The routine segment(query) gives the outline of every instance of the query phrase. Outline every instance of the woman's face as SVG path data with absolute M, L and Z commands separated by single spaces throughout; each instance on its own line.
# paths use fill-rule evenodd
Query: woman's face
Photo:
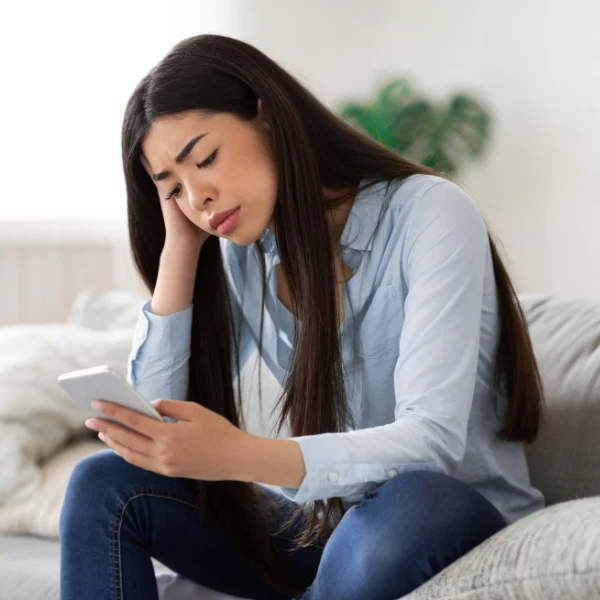
M 142 163 L 156 185 L 161 200 L 172 194 L 171 201 L 176 202 L 186 217 L 198 227 L 213 235 L 227 238 L 239 245 L 247 245 L 259 238 L 266 228 L 271 228 L 277 193 L 277 180 L 274 163 L 268 148 L 268 126 L 259 100 L 257 117 L 251 121 L 242 121 L 227 112 L 209 116 L 193 111 L 157 118 L 152 124 L 142 143 Z M 208 223 L 215 214 L 239 208 L 233 226 L 228 229 L 226 223 L 220 232 Z M 190 149 L 183 157 L 178 157 L 185 149 Z

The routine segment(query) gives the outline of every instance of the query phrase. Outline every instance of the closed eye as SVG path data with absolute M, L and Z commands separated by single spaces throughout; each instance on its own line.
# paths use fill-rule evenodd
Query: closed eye
M 217 149 L 206 159 L 201 163 L 197 164 L 198 169 L 207 167 L 213 164 L 218 154 L 219 149 Z M 168 200 L 172 198 L 177 198 L 181 190 L 181 185 L 177 185 L 166 197 L 165 200 Z
M 214 162 L 218 153 L 219 149 L 216 149 L 206 160 L 196 166 L 199 168 L 203 168 L 208 166 Z
M 172 198 L 177 198 L 181 190 L 181 185 L 177 185 L 165 198 L 165 200 L 169 200 Z

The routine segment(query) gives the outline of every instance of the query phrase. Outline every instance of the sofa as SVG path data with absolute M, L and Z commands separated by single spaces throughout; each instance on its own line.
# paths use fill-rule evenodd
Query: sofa
M 538 439 L 526 451 L 532 482 L 545 494 L 547 507 L 514 523 L 487 540 L 404 598 L 410 600 L 586 600 L 600 598 L 600 317 L 600 299 L 521 294 L 519 298 L 527 319 L 546 392 L 546 416 Z M 6 530 L 0 522 L 0 600 L 50 600 L 59 598 L 60 546 L 49 525 L 38 518 L 36 536 L 28 528 Z M 42 502 L 54 502 L 54 520 L 70 470 L 80 457 L 103 447 L 96 439 L 72 439 L 59 460 L 53 461 L 42 479 Z M 184 579 L 154 560 L 160 600 L 223 600 L 230 598 Z M 141 299 L 128 299 L 128 319 L 135 315 Z M 54 481 L 53 487 L 44 492 L 44 481 Z

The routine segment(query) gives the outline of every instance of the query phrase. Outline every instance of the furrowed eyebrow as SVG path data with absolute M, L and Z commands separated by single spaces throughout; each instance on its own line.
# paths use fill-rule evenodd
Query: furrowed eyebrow
M 190 140 L 178 154 L 175 158 L 175 162 L 180 165 L 190 153 L 193 148 L 197 142 L 203 138 L 209 132 L 201 134 Z M 159 181 L 163 180 L 167 178 L 171 175 L 171 171 L 163 171 L 157 174 L 152 174 L 152 179 L 155 181 Z

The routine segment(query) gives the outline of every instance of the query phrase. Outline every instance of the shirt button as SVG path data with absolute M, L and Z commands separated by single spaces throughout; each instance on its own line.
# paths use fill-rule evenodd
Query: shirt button
M 328 475 L 328 476 L 329 481 L 333 481 L 331 482 L 337 481 L 339 476 L 337 472 L 330 472 Z
M 350 248 L 346 247 L 343 250 L 343 254 L 345 254 L 345 255 L 349 253 L 350 252 Z
M 388 476 L 391 477 L 393 477 L 397 475 L 398 474 L 397 470 L 394 469 L 390 469 L 388 472 Z

